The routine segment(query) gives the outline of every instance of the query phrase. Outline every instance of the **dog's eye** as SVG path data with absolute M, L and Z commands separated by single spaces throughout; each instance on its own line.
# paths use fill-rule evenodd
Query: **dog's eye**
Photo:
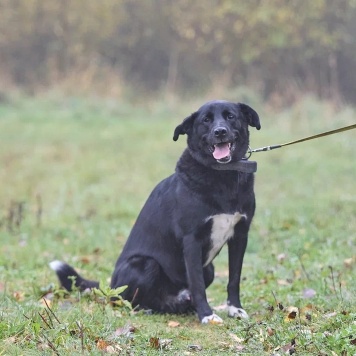
M 231 113 L 228 113 L 227 115 L 227 119 L 231 120 L 235 119 L 235 115 Z
M 208 116 L 204 116 L 203 118 L 203 122 L 206 122 L 207 123 L 211 121 L 211 118 Z

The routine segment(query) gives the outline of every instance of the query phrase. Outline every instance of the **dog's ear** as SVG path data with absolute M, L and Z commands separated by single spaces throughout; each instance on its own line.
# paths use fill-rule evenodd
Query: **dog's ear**
M 247 105 L 242 103 L 238 103 L 238 105 L 240 109 L 247 121 L 250 126 L 254 127 L 258 130 L 262 129 L 261 128 L 259 117 L 259 116 L 256 111 L 251 108 L 251 107 Z
M 174 132 L 173 139 L 175 141 L 177 141 L 179 137 L 179 135 L 189 134 L 193 126 L 194 121 L 197 115 L 197 112 L 196 112 L 185 118 L 181 124 L 176 127 Z

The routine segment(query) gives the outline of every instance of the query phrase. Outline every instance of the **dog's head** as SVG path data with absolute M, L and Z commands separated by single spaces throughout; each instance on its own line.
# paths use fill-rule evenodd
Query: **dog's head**
M 175 128 L 173 139 L 174 141 L 178 140 L 179 135 L 187 134 L 188 138 L 188 147 L 193 157 L 205 165 L 209 166 L 217 162 L 223 164 L 240 160 L 244 157 L 247 151 L 249 143 L 249 135 L 248 126 L 252 126 L 259 130 L 261 127 L 258 114 L 252 108 L 245 104 L 222 101 L 212 101 L 205 104 L 187 118 L 179 125 Z

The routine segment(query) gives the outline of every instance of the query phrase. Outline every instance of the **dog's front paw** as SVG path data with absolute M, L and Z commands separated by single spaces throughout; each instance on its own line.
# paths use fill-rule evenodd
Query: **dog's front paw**
M 201 321 L 201 323 L 204 324 L 222 324 L 223 322 L 223 321 L 218 315 L 214 314 L 207 316 L 205 316 Z
M 245 319 L 249 319 L 249 316 L 244 309 L 235 307 L 235 306 L 230 305 L 229 307 L 228 305 L 228 315 L 229 317 Z

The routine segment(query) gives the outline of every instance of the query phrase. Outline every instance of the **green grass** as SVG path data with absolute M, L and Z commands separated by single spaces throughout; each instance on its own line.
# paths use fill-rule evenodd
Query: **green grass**
M 0 355 L 46 355 L 101 354 L 106 353 L 144 355 L 167 354 L 186 355 L 283 354 L 293 340 L 298 355 L 354 355 L 356 339 L 356 284 L 355 280 L 356 194 L 355 131 L 348 132 L 266 153 L 257 153 L 251 158 L 258 161 L 256 180 L 257 211 L 253 224 L 243 270 L 242 303 L 252 319 L 245 321 L 229 319 L 221 308 L 226 299 L 227 267 L 226 249 L 216 258 L 216 278 L 208 293 L 211 304 L 224 319 L 224 325 L 200 325 L 195 316 L 153 315 L 136 314 L 125 308 L 114 309 L 102 299 L 92 294 L 63 296 L 48 263 L 54 259 L 62 259 L 76 266 L 85 276 L 102 281 L 103 288 L 108 285 L 113 266 L 140 208 L 156 183 L 174 171 L 175 163 L 185 146 L 185 140 L 172 141 L 173 129 L 184 117 L 198 107 L 199 103 L 165 105 L 158 103 L 136 107 L 121 103 L 91 99 L 61 98 L 49 99 L 16 100 L 0 107 Z M 280 143 L 356 122 L 356 112 L 349 107 L 336 112 L 327 104 L 307 99 L 286 111 L 275 113 L 266 107 L 254 108 L 261 113 L 262 131 L 251 131 L 251 147 Z M 289 307 L 296 307 L 299 312 L 294 319 Z M 49 301 L 47 307 L 41 299 L 44 294 Z

